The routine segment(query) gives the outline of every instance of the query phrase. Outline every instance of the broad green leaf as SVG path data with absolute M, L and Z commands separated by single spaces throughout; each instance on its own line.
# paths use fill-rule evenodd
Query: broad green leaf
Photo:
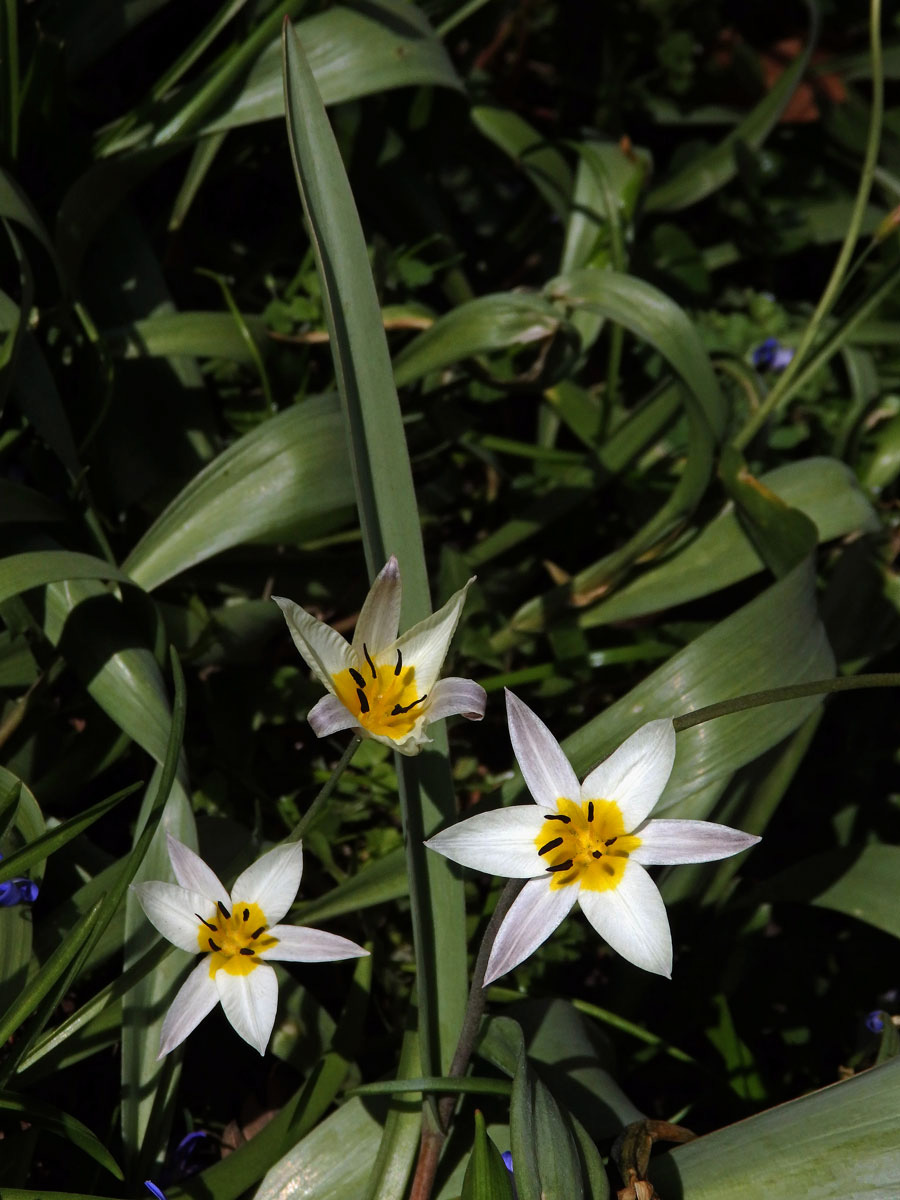
M 671 607 L 721 589 L 761 571 L 765 565 L 740 527 L 733 504 L 729 503 L 705 528 L 676 546 L 659 565 L 642 572 L 578 619 L 584 628 L 627 619 Z M 859 530 L 871 531 L 878 527 L 878 519 L 848 466 L 836 460 L 818 457 L 790 463 L 760 475 L 759 482 L 786 504 L 806 515 L 813 522 L 823 543 Z
M 37 239 L 47 252 L 56 266 L 56 260 L 52 241 L 43 222 L 31 203 L 18 184 L 7 171 L 0 169 L 0 217 L 12 220 L 27 230 Z
M 43 550 L 12 555 L 0 560 L 0 602 L 34 588 L 66 580 L 109 579 L 124 582 L 131 582 L 127 574 L 114 565 L 90 555 L 62 550 Z
M 854 917 L 900 939 L 900 847 L 873 843 L 862 847 L 849 848 L 810 857 L 774 877 L 755 893 L 768 900 L 806 901 Z
M 92 1158 L 118 1179 L 123 1179 L 121 1170 L 106 1147 L 88 1127 L 71 1115 L 49 1104 L 8 1091 L 0 1091 L 0 1111 L 14 1114 L 16 1119 L 29 1122 L 70 1142 Z
M 407 895 L 409 888 L 406 866 L 405 850 L 399 847 L 370 864 L 362 867 L 357 873 L 342 881 L 318 898 L 297 903 L 292 910 L 292 920 L 302 924 L 316 924 L 347 913 L 359 911 L 377 904 L 385 903 Z
M 404 1200 L 407 1194 L 408 1182 L 421 1142 L 424 1121 L 433 1119 L 427 1111 L 423 1116 L 422 1104 L 402 1096 L 393 1098 L 386 1116 L 382 1135 L 368 1175 L 365 1191 L 358 1194 L 366 1200 Z M 397 1079 L 421 1075 L 420 1037 L 414 1029 L 407 1029 L 404 1034 L 397 1071 Z
M 795 1200 L 799 1196 L 815 1196 L 817 1200 L 886 1200 L 900 1192 L 900 1133 L 896 1120 L 896 1097 L 900 1079 L 900 1057 L 879 1066 L 695 1140 L 651 1161 L 650 1176 L 660 1196 L 684 1196 L 686 1200 L 745 1200 L 750 1196 L 776 1200 Z
M 427 618 L 431 609 L 420 522 L 400 408 L 365 240 L 340 154 L 311 71 L 293 29 L 286 26 L 284 44 L 287 125 L 295 172 L 316 258 L 337 381 L 341 397 L 369 576 L 374 577 L 392 552 L 398 555 L 403 576 L 402 625 Z M 432 746 L 416 758 L 403 757 L 397 766 L 409 860 L 411 909 L 417 968 L 422 1065 L 426 1074 L 440 1074 L 448 1068 L 462 1022 L 465 1004 L 466 954 L 463 885 L 447 861 L 425 853 L 423 839 L 456 814 L 445 729 L 431 726 Z
M 463 1183 L 461 1200 L 513 1200 L 511 1177 L 500 1152 L 487 1135 L 483 1115 L 476 1110 L 474 1143 Z
M 246 341 L 232 315 L 226 312 L 198 311 L 157 313 L 123 328 L 110 330 L 106 333 L 111 353 L 126 360 L 147 357 L 169 357 L 175 355 L 221 358 L 251 366 L 254 361 Z M 264 321 L 259 317 L 244 314 L 244 319 L 261 353 L 266 353 L 270 346 Z
M 510 1105 L 510 1137 L 517 1192 L 521 1200 L 581 1200 L 583 1193 L 580 1164 L 573 1134 L 552 1094 L 529 1066 L 523 1045 L 521 1046 Z
M 818 36 L 818 11 L 814 3 L 809 3 L 810 25 L 804 49 L 790 64 L 747 117 L 715 147 L 691 161 L 671 178 L 650 192 L 646 203 L 647 211 L 678 211 L 701 200 L 727 183 L 737 174 L 739 147 L 760 147 L 779 119 L 806 70 Z
M 719 473 L 727 492 L 735 502 L 738 521 L 761 559 L 775 576 L 780 578 L 811 554 L 818 541 L 818 530 L 805 514 L 791 507 L 750 473 L 742 454 L 731 446 L 725 446 L 721 455 Z
M 421 85 L 461 88 L 460 81 L 445 50 L 420 10 L 398 0 L 376 0 L 361 7 L 337 5 L 297 23 L 296 31 L 324 104 L 330 105 L 393 88 Z M 285 109 L 280 40 L 264 51 L 251 69 L 235 99 L 229 98 L 228 108 L 208 120 L 201 131 L 206 134 L 283 116 Z
M 474 126 L 481 134 L 495 144 L 519 165 L 549 206 L 564 220 L 568 219 L 573 187 L 572 171 L 562 154 L 545 140 L 525 119 L 509 109 L 480 105 L 473 108 L 470 115 Z
M 310 399 L 276 415 L 234 443 L 194 477 L 146 532 L 122 567 L 147 591 L 215 554 L 245 542 L 279 543 L 324 530 L 343 518 L 354 501 L 340 414 L 334 397 L 324 396 Z
M 0 484 L 0 523 L 13 522 L 46 522 L 61 521 L 65 519 L 65 513 L 52 499 L 33 489 L 4 479 Z

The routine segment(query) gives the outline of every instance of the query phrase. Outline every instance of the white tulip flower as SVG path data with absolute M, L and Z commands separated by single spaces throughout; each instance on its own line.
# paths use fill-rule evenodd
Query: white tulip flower
M 315 929 L 277 924 L 293 903 L 302 875 L 302 843 L 277 846 L 240 874 L 229 894 L 209 866 L 197 854 L 169 835 L 168 849 L 177 884 L 158 881 L 132 885 L 149 920 L 172 944 L 189 953 L 204 955 L 176 995 L 162 1026 L 159 1058 L 178 1046 L 219 1002 L 235 1031 L 261 1054 L 265 1051 L 275 1020 L 277 1001 L 277 978 L 270 961 L 325 962 L 367 955 L 368 951 L 345 938 Z
M 591 925 L 614 950 L 637 966 L 670 978 L 673 946 L 663 900 L 644 866 L 704 862 L 728 857 L 757 843 L 760 838 L 716 823 L 690 820 L 648 820 L 668 781 L 675 760 L 675 733 L 671 719 L 653 720 L 639 729 L 580 783 L 559 744 L 538 716 L 507 690 L 507 713 L 512 746 L 535 805 L 514 806 L 478 814 L 435 835 L 425 845 L 462 865 L 498 875 L 528 880 L 500 926 L 488 961 L 485 986 L 521 963 L 552 934 L 577 901 Z
M 329 693 L 309 711 L 308 720 L 318 738 L 349 728 L 359 736 L 376 740 L 406 755 L 416 755 L 430 740 L 424 732 L 425 725 L 456 713 L 475 721 L 484 717 L 485 691 L 475 681 L 462 678 L 439 679 L 440 670 L 457 626 L 471 579 L 437 612 L 398 637 L 402 584 L 397 559 L 392 556 L 374 581 L 361 610 L 351 643 L 290 599 L 273 597 L 283 612 L 297 650 Z

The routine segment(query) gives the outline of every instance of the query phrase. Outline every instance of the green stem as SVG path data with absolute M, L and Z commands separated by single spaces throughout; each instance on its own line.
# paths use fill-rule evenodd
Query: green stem
M 734 439 L 736 447 L 742 450 L 759 431 L 778 405 L 796 390 L 794 384 L 809 351 L 840 292 L 858 239 L 876 168 L 883 120 L 883 69 L 880 28 L 881 0 L 870 0 L 870 26 L 872 106 L 864 162 L 853 210 L 841 249 L 825 289 L 800 341 L 793 359 L 758 409 Z
M 283 840 L 283 844 L 299 841 L 332 794 L 344 770 L 349 764 L 362 739 L 354 735 L 346 748 L 328 780 L 321 789 L 305 813 L 288 836 Z
M 674 718 L 673 724 L 677 733 L 713 719 L 763 705 L 806 697 L 867 688 L 900 687 L 900 673 L 878 673 L 880 674 L 859 675 L 813 681 L 752 693 L 722 701 Z

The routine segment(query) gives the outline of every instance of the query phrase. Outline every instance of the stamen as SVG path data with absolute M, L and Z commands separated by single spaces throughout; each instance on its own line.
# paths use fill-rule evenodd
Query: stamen
M 252 939 L 256 939 L 265 931 L 266 927 L 265 925 L 260 927 L 254 932 L 250 935 Z
M 361 687 L 357 687 L 357 695 L 360 706 L 361 713 L 365 714 L 369 712 L 370 707 L 365 693 Z
M 424 702 L 427 697 L 427 693 L 407 706 L 403 706 L 399 704 L 395 705 L 391 712 L 391 716 L 394 716 L 408 713 L 416 706 Z
M 356 670 L 353 667 L 349 668 L 349 672 L 355 684 L 361 688 L 365 688 L 366 684 L 364 677 Z
M 612 837 L 604 842 L 604 845 L 608 847 L 613 845 L 617 841 L 617 837 Z
M 244 947 L 240 949 L 239 954 L 247 956 L 251 956 L 255 953 L 253 949 L 249 947 Z
M 218 900 L 217 905 L 220 912 L 225 919 L 230 919 L 231 914 L 222 902 Z
M 569 824 L 571 819 L 569 816 L 562 814 L 551 814 L 545 815 L 544 819 L 549 820 L 557 820 L 562 822 L 565 824 Z
M 371 671 L 373 680 L 377 680 L 377 674 L 375 666 L 370 656 L 365 643 L 363 645 L 364 655 Z
M 588 812 L 587 819 L 588 823 L 593 822 L 594 818 L 594 805 L 593 801 L 589 801 L 588 806 Z
M 195 913 L 196 918 L 209 929 L 216 933 L 217 930 L 217 926 L 207 921 L 198 914 Z
M 245 908 L 243 911 L 243 921 L 245 922 L 249 920 L 249 909 Z
M 207 939 L 209 945 L 212 950 L 217 952 L 221 952 L 221 948 L 211 937 Z
M 402 668 L 402 653 L 400 649 L 398 649 L 397 654 L 397 663 L 394 671 L 394 675 L 399 676 L 401 672 Z
M 569 859 L 564 862 L 559 864 L 547 867 L 546 870 L 549 873 L 567 870 L 571 869 L 573 866 L 573 859 Z
M 595 859 L 599 859 L 603 856 L 601 851 L 596 851 L 596 850 L 592 852 L 592 857 Z
M 539 849 L 538 853 L 542 856 L 563 843 L 563 837 L 557 837 L 549 842 Z

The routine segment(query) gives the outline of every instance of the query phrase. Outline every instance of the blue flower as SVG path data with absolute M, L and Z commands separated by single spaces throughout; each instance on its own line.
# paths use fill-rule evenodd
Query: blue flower
M 511 1150 L 502 1153 L 501 1157 L 510 1175 L 514 1200 L 518 1200 L 518 1196 L 514 1179 L 513 1163 Z
M 876 1010 L 869 1013 L 864 1021 L 869 1031 L 876 1034 L 882 1032 L 884 1028 L 884 1019 L 885 1015 L 881 1010 Z
M 782 346 L 777 338 L 769 337 L 751 352 L 751 360 L 755 368 L 763 370 L 781 371 L 785 369 L 793 359 L 794 352 L 792 348 Z
M 0 907 L 10 907 L 23 903 L 34 903 L 38 896 L 39 892 L 38 886 L 30 879 L 23 877 L 18 877 L 0 884 Z M 0 861 L 4 857 L 0 853 Z
M 155 1198 L 155 1200 L 167 1200 L 166 1196 L 158 1186 L 150 1180 L 144 1181 L 144 1185 L 151 1193 Z

